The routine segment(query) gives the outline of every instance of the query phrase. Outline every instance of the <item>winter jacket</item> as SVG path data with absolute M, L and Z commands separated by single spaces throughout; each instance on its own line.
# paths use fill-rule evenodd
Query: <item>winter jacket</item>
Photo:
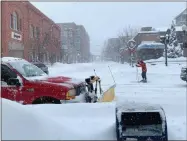
M 145 63 L 142 61 L 143 62 L 139 62 L 135 65 L 138 67 L 141 67 L 142 68 L 142 72 L 147 72 L 147 68 Z

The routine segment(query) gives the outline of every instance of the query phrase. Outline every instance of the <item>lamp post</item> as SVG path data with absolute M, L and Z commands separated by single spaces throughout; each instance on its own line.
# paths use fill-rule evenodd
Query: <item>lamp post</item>
M 169 42 L 169 39 L 171 30 L 169 29 L 167 29 L 166 34 L 165 36 L 160 36 L 160 42 L 164 44 L 165 46 L 165 65 L 168 66 L 168 64 L 167 57 L 168 59 L 167 54 L 167 46 Z
M 187 30 L 187 26 L 185 25 L 183 25 L 182 27 L 183 35 L 184 33 L 183 40 L 183 56 L 186 57 L 187 57 L 187 40 L 186 42 L 187 38 L 186 40 L 187 36 L 187 33 L 186 35 Z

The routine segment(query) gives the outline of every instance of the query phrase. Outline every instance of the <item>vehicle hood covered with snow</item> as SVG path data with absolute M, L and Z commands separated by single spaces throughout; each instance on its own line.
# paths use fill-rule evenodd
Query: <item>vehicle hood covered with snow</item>
M 80 80 L 73 78 L 62 76 L 52 76 L 54 77 L 50 76 L 40 76 L 42 77 L 37 77 L 27 78 L 30 80 L 39 81 L 43 81 L 51 83 L 55 83 L 60 84 L 66 86 L 70 87 L 69 86 L 75 87 L 74 86 L 80 85 L 84 83 L 82 80 Z

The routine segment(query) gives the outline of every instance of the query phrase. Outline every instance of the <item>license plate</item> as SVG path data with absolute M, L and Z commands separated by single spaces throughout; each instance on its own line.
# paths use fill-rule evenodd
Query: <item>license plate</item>
M 127 141 L 131 140 L 132 141 L 137 141 L 137 139 L 135 138 L 126 138 Z

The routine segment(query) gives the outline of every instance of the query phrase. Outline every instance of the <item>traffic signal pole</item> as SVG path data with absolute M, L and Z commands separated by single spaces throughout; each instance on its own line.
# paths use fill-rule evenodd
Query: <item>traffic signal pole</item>
M 167 43 L 165 38 L 165 44 L 164 42 L 165 46 L 165 65 L 168 66 L 167 55 Z

